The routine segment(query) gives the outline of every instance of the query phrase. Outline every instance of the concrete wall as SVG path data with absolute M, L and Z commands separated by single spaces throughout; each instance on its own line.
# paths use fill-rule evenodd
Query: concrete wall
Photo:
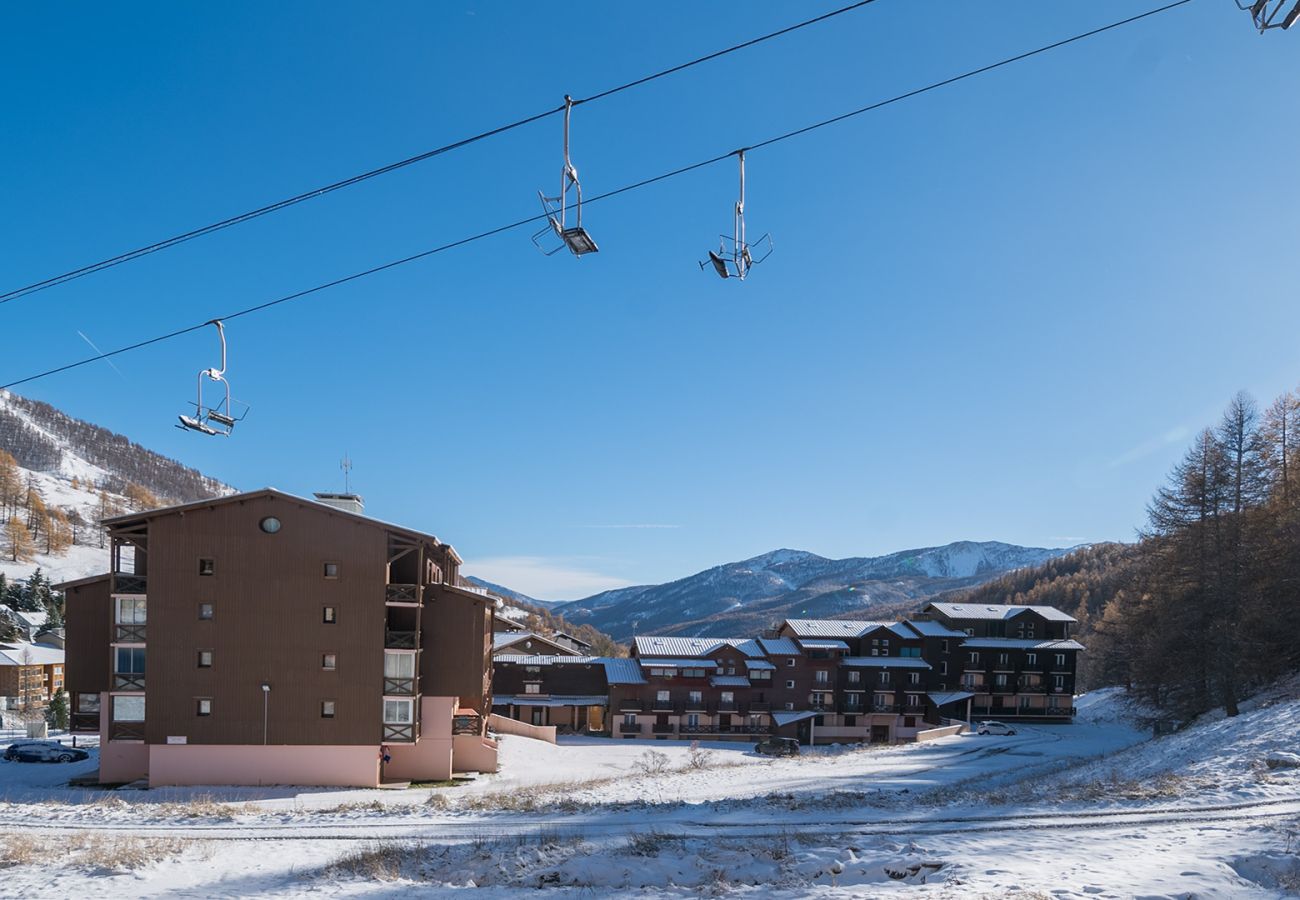
M 417 744 L 388 744 L 391 760 L 383 768 L 382 776 L 385 782 L 406 781 L 448 781 L 452 775 L 453 746 L 450 734 L 443 737 L 422 736 Z
M 919 731 L 915 735 L 916 742 L 923 742 L 949 736 L 963 733 L 968 730 L 966 724 L 962 724 L 928 729 Z
M 485 773 L 496 772 L 498 768 L 498 751 L 496 742 L 491 739 L 475 735 L 455 735 L 452 740 L 453 750 L 453 771 L 458 772 L 481 772 Z
M 129 783 L 147 777 L 149 773 L 149 746 L 141 742 L 101 742 L 99 754 L 99 782 L 106 784 L 118 784 Z
M 379 754 L 376 745 L 272 745 L 180 745 L 148 744 L 148 771 L 150 787 L 169 785 L 305 785 L 375 787 L 379 784 Z
M 554 744 L 556 743 L 556 726 L 536 726 L 493 713 L 489 719 L 489 727 L 494 731 L 500 734 L 506 734 L 532 738 Z

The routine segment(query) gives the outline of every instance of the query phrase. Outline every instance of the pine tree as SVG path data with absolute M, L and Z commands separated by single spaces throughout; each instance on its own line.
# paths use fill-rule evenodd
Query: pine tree
M 23 521 L 15 514 L 10 517 L 5 529 L 6 547 L 6 552 L 11 562 L 27 561 L 32 558 L 34 551 L 34 542 L 31 535 Z
M 45 713 L 47 722 L 53 729 L 67 730 L 69 722 L 69 706 L 67 694 L 61 690 L 53 694 Z

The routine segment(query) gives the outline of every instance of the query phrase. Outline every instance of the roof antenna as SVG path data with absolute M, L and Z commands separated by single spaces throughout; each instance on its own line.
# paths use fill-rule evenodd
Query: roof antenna
M 352 463 L 345 450 L 345 455 L 341 461 L 340 466 L 344 474 L 345 484 L 345 493 L 351 494 L 350 485 L 350 471 L 352 467 Z
M 229 382 L 224 376 L 227 366 L 227 346 L 223 323 L 218 318 L 204 324 L 214 325 L 217 329 L 221 347 L 221 367 L 201 370 L 197 376 L 197 391 L 194 416 L 179 415 L 179 427 L 213 436 L 229 436 L 235 424 L 247 415 L 248 405 L 232 400 Z M 203 383 L 205 376 L 208 380 L 222 384 L 224 392 L 215 404 L 205 407 L 203 399 Z M 234 409 L 237 403 L 242 410 L 237 416 Z
M 582 226 L 582 192 L 577 169 L 571 162 L 569 149 L 571 111 L 576 102 L 566 93 L 564 100 L 564 136 L 563 140 L 564 160 L 561 189 L 557 197 L 547 197 L 541 191 L 537 192 L 549 225 L 532 236 L 532 241 L 544 255 L 550 256 L 567 247 L 575 257 L 597 252 L 598 248 L 594 240 Z M 573 205 L 576 221 L 572 227 L 566 227 L 566 216 L 568 208 L 568 194 L 571 187 L 574 191 L 576 201 Z M 561 242 L 548 248 L 539 239 L 553 233 Z
M 744 216 L 745 190 L 745 149 L 735 151 L 739 161 L 739 198 L 734 208 L 733 236 L 720 235 L 720 245 L 717 253 L 710 251 L 708 260 L 699 262 L 701 270 L 709 263 L 721 278 L 736 277 L 743 281 L 752 266 L 763 261 L 771 254 L 773 247 L 771 236 L 766 233 L 753 244 L 747 243 Z

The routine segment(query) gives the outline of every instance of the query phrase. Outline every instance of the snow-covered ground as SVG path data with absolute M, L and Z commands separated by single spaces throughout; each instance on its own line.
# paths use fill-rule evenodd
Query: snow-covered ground
M 1153 741 L 1127 722 L 1115 690 L 1079 698 L 1080 719 L 1072 726 L 1029 726 L 1007 737 L 964 735 L 927 744 L 884 748 L 819 748 L 796 759 L 767 760 L 743 745 L 565 739 L 557 747 L 513 736 L 502 739 L 502 773 L 458 785 L 391 790 L 213 789 L 104 792 L 60 784 L 94 762 L 55 767 L 0 762 L 0 860 L 5 896 L 386 896 L 400 891 L 435 897 L 472 887 L 491 896 L 541 888 L 588 897 L 633 890 L 651 896 L 811 896 L 844 892 L 867 897 L 1280 897 L 1300 886 L 1300 770 L 1265 770 L 1262 759 L 1300 743 L 1300 691 L 1285 684 L 1232 720 L 1210 719 L 1188 731 Z

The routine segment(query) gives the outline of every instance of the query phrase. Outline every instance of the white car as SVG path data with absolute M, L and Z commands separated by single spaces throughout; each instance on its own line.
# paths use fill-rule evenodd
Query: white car
M 983 735 L 989 734 L 998 735 L 1015 735 L 1016 732 L 1014 728 L 1004 723 L 996 721 L 985 721 L 980 723 L 977 729 L 978 734 Z

